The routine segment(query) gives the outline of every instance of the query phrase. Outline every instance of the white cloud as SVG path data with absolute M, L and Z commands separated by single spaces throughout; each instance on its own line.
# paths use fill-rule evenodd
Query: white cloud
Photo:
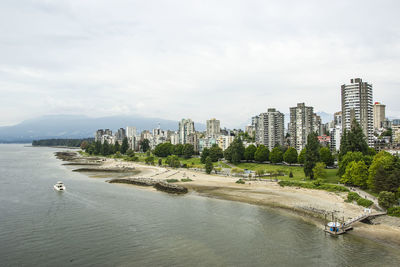
M 133 113 L 176 120 L 187 116 L 201 122 L 211 117 L 219 118 L 224 126 L 236 127 L 269 107 L 275 107 L 285 113 L 298 102 L 305 102 L 319 110 L 333 113 L 340 109 L 340 85 L 357 76 L 374 84 L 374 98 L 386 104 L 388 116 L 400 117 L 400 109 L 395 101 L 399 98 L 400 38 L 398 32 L 400 24 L 397 11 L 400 6 L 396 1 L 265 1 L 68 1 L 8 1 L 0 2 L 0 94 L 0 112 L 8 115 L 0 117 L 0 125 L 15 123 L 23 119 L 50 113 L 68 113 L 98 116 Z

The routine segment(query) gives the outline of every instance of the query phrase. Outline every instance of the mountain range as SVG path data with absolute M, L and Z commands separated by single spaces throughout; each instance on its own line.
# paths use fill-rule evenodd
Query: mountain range
M 162 129 L 167 130 L 177 130 L 178 126 L 178 121 L 168 120 L 157 118 L 149 118 L 138 116 L 115 116 L 95 118 L 78 115 L 47 115 L 40 117 L 24 121 L 16 125 L 0 127 L 0 142 L 5 143 L 11 143 L 15 142 L 22 143 L 30 142 L 34 140 L 56 138 L 81 138 L 94 137 L 95 130 L 108 128 L 114 131 L 120 128 L 124 128 L 127 126 L 135 126 L 139 131 L 144 130 L 150 130 L 158 127 L 159 123 Z M 201 131 L 205 129 L 205 125 L 200 123 L 195 123 L 196 130 Z
M 127 126 L 132 126 L 136 127 L 138 131 L 155 129 L 159 126 L 164 130 L 177 130 L 178 126 L 178 121 L 155 118 L 149 118 L 136 115 L 128 116 L 115 116 L 94 118 L 81 115 L 47 115 L 40 117 L 24 121 L 16 125 L 10 126 L 4 126 L 0 127 L 0 142 L 5 143 L 15 143 L 13 142 L 24 143 L 31 142 L 35 140 L 55 138 L 82 138 L 93 137 L 96 130 L 108 128 L 114 131 L 120 128 L 124 128 Z M 320 115 L 323 123 L 328 122 L 332 120 L 333 115 L 323 112 L 316 113 Z M 195 123 L 196 130 L 201 131 L 205 130 L 205 124 L 199 123 Z M 285 113 L 285 127 L 290 119 L 289 115 Z

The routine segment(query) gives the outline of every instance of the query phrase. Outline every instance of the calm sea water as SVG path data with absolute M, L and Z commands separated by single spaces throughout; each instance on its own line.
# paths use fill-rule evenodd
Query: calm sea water
M 178 196 L 149 191 L 132 186 L 109 184 L 100 178 L 90 178 L 83 174 L 74 172 L 54 157 L 53 153 L 61 149 L 26 147 L 22 145 L 0 145 L 0 266 L 7 266 L 379 266 L 398 266 L 400 262 L 400 251 L 349 235 L 334 238 L 327 236 L 318 228 L 294 217 L 277 211 L 251 205 L 197 196 L 193 194 Z M 67 191 L 62 193 L 54 191 L 52 187 L 60 179 L 67 185 Z

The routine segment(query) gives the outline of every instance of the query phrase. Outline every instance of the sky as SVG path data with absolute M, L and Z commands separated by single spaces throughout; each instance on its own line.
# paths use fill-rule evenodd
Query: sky
M 275 108 L 284 113 L 289 113 L 289 108 L 303 101 L 315 110 L 333 113 L 341 109 L 340 86 L 357 77 L 373 84 L 373 99 L 386 105 L 386 116 L 400 119 L 400 15 L 400 1 L 392 0 L 369 1 L 283 0 L 278 1 L 262 0 L 175 1 L 165 0 L 154 1 L 102 0 L 1 0 L 0 8 L 0 126 L 16 124 L 24 120 L 51 114 L 75 114 L 96 117 L 130 114 L 176 120 L 187 118 L 203 123 L 210 118 L 219 118 L 222 126 L 233 127 L 249 122 L 252 116 L 265 112 L 269 108 Z

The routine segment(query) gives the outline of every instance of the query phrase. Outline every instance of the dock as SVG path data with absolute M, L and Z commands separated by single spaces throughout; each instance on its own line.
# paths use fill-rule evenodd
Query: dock
M 326 223 L 325 224 L 325 228 L 324 230 L 325 232 L 335 236 L 343 234 L 353 229 L 353 224 L 357 223 L 358 222 L 364 222 L 379 216 L 382 216 L 388 214 L 385 212 L 380 212 L 376 213 L 364 213 L 360 215 L 345 222 L 343 219 L 341 224 L 336 218 L 335 219 L 332 212 L 332 221 L 328 223 Z M 327 215 L 325 213 L 325 222 L 326 222 L 326 217 Z

